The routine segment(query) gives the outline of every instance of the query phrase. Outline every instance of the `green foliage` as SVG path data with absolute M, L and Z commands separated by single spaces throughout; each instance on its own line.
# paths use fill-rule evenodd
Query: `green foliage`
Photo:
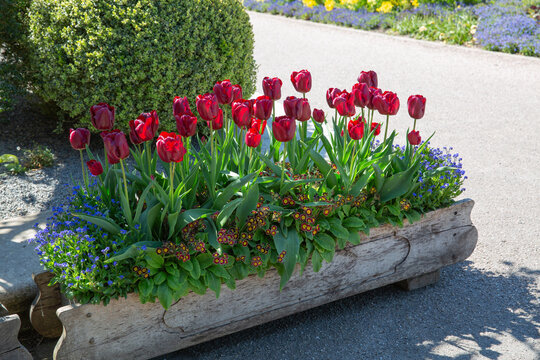
M 24 151 L 24 159 L 23 164 L 26 168 L 31 169 L 39 169 L 45 167 L 49 167 L 53 165 L 55 159 L 54 155 L 50 149 L 41 145 L 37 145 L 32 148 Z
M 0 164 L 8 173 L 13 174 L 15 175 L 24 173 L 26 170 L 20 163 L 18 157 L 14 155 L 10 154 L 2 154 L 4 155 L 0 155 Z
M 127 0 L 118 1 L 36 0 L 31 2 L 28 11 L 28 28 L 18 18 L 27 16 L 23 10 L 28 3 L 24 1 L 13 1 L 10 6 L 10 21 L 15 21 L 22 31 L 11 31 L 1 36 L 14 44 L 20 39 L 33 52 L 22 57 L 24 65 L 32 74 L 30 81 L 35 92 L 44 99 L 55 103 L 82 125 L 89 125 L 89 107 L 99 102 L 107 102 L 116 107 L 117 126 L 126 129 L 128 121 L 135 118 L 143 111 L 157 110 L 165 127 L 173 128 L 171 107 L 174 96 L 187 96 L 193 99 L 197 94 L 209 91 L 217 79 L 229 78 L 235 83 L 241 84 L 247 97 L 254 92 L 255 66 L 253 58 L 253 36 L 249 18 L 238 0 L 183 0 L 179 1 Z

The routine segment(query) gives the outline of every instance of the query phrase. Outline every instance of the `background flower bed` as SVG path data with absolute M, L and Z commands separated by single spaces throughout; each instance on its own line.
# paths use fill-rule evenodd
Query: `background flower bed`
M 357 1 L 327 2 L 323 6 L 314 1 L 244 0 L 244 5 L 250 10 L 276 14 L 324 23 L 331 23 L 366 30 L 380 30 L 427 40 L 442 41 L 453 44 L 482 47 L 489 50 L 521 54 L 531 56 L 540 56 L 540 23 L 537 13 L 540 0 L 495 0 L 488 2 L 477 2 L 466 4 L 442 1 L 400 2 L 407 6 L 376 7 L 377 2 L 371 2 L 376 5 L 369 7 L 358 6 L 364 2 Z

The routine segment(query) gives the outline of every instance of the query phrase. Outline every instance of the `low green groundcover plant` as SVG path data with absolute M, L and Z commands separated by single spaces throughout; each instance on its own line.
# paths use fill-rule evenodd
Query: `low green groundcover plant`
M 111 300 L 135 291 L 143 303 L 158 300 L 165 309 L 189 292 L 204 294 L 209 288 L 219 296 L 222 283 L 234 290 L 236 281 L 253 274 L 261 276 L 274 267 L 281 277 L 280 287 L 284 288 L 298 263 L 302 273 L 310 260 L 314 271 L 320 271 L 323 262 L 331 262 L 337 249 L 361 243 L 361 233 L 369 234 L 370 229 L 386 223 L 402 227 L 405 220 L 415 222 L 427 211 L 448 206 L 463 190 L 464 172 L 458 154 L 429 147 L 429 141 L 422 141 L 416 122 L 424 116 L 426 99 L 420 95 L 409 96 L 407 103 L 413 129 L 405 135 L 405 145 L 396 145 L 398 134 L 389 130 L 390 119 L 400 109 L 400 100 L 394 92 L 379 90 L 376 72 L 362 72 L 351 91 L 330 88 L 326 94 L 332 117 L 320 109 L 312 109 L 306 96 L 311 89 L 311 73 L 303 70 L 291 74 L 291 81 L 301 97 L 289 96 L 283 102 L 285 116 L 276 116 L 276 101 L 281 98 L 281 79 L 268 77 L 263 80 L 264 96 L 249 100 L 242 99 L 241 88 L 226 80 L 215 83 L 214 92 L 199 95 L 195 102 L 200 118 L 194 117 L 187 98 L 176 98 L 173 107 L 178 133 L 161 132 L 154 147 L 153 140 L 160 125 L 156 112 L 144 113 L 130 124 L 131 149 L 123 132 L 114 129 L 114 108 L 103 102 L 92 107 L 92 122 L 101 132 L 106 155 L 102 160 L 89 150 L 90 131 L 82 128 L 71 130 L 70 141 L 73 148 L 80 151 L 83 181 L 74 188 L 67 206 L 56 208 L 46 228 L 39 230 L 33 240 L 44 267 L 55 274 L 52 283 L 59 283 L 67 296 L 83 303 L 107 303 Z M 197 122 L 208 124 L 209 138 L 200 138 L 196 131 Z M 125 159 L 130 156 L 134 159 L 134 169 L 126 169 Z M 310 120 L 315 128 L 310 135 L 307 130 Z M 263 148 L 262 135 L 268 135 Z M 90 159 L 84 164 L 84 154 Z

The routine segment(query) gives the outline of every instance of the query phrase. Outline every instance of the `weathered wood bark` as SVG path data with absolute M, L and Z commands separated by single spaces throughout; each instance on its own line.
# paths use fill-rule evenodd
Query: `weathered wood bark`
M 18 315 L 8 315 L 8 313 L 4 306 L 0 303 L 0 360 L 31 360 L 32 358 L 31 354 L 20 344 L 17 337 L 21 324 L 20 319 Z
M 62 324 L 56 314 L 56 310 L 63 305 L 62 300 L 62 296 L 59 285 L 47 286 L 54 275 L 50 272 L 44 272 L 37 275 L 33 274 L 33 279 L 38 288 L 38 294 L 31 305 L 30 312 L 30 320 L 33 327 L 40 335 L 49 338 L 60 337 L 63 329 Z
M 237 282 L 237 289 L 233 291 L 223 285 L 219 300 L 211 291 L 203 296 L 191 293 L 165 311 L 159 304 L 141 304 L 134 293 L 127 298 L 111 302 L 108 306 L 90 305 L 71 305 L 60 308 L 57 313 L 64 326 L 63 334 L 55 349 L 55 359 L 145 359 L 184 348 L 349 296 L 389 284 L 434 272 L 443 267 L 466 259 L 474 250 L 477 240 L 477 232 L 470 219 L 473 201 L 464 200 L 450 207 L 426 214 L 420 221 L 397 228 L 387 225 L 372 230 L 370 236 L 364 236 L 363 243 L 337 251 L 332 263 L 325 263 L 319 273 L 315 273 L 308 267 L 301 277 L 297 271 L 283 290 L 279 291 L 279 275 L 274 271 L 269 271 L 263 279 L 253 276 Z

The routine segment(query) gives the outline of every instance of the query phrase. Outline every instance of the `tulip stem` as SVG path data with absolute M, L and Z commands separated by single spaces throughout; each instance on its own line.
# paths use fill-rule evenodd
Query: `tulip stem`
M 417 119 L 414 119 L 413 130 L 414 131 L 415 131 L 416 123 Z
M 126 199 L 129 203 L 128 191 L 127 187 L 127 183 L 125 174 L 125 170 L 124 166 L 123 161 L 121 158 L 120 161 L 123 177 L 124 187 Z
M 285 143 L 283 143 L 284 149 L 283 154 L 282 169 L 281 180 L 281 184 L 283 184 L 285 172 L 285 166 L 286 156 L 287 144 Z
M 352 176 L 353 168 L 356 152 L 356 142 L 357 144 L 356 140 L 353 145 L 353 149 L 350 164 L 350 171 L 349 176 L 352 184 L 353 181 L 354 183 L 354 177 Z
M 171 161 L 170 164 L 169 180 L 170 184 L 169 194 L 170 200 L 171 212 L 173 208 L 173 196 L 174 178 L 174 165 L 175 163 Z
M 108 172 L 109 164 L 108 165 L 107 149 L 105 143 L 104 146 L 104 156 L 105 168 L 106 172 Z
M 151 156 L 150 151 L 151 153 L 150 143 L 151 142 L 147 141 L 145 143 L 145 151 L 147 155 L 147 158 L 149 170 L 149 176 L 152 175 L 152 165 Z
M 387 138 L 387 134 L 389 119 L 389 115 L 387 115 L 387 116 L 385 127 L 385 131 L 384 140 L 385 142 Z
M 84 165 L 83 154 L 82 149 L 78 150 L 80 151 L 81 164 L 82 170 L 83 182 L 84 180 L 85 187 L 88 193 L 88 183 L 87 176 Z

